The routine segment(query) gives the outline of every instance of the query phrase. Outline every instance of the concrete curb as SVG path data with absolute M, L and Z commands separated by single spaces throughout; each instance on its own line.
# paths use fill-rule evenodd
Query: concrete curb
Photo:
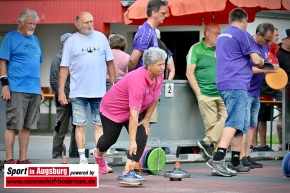
M 254 160 L 274 160 L 283 159 L 283 157 L 289 152 L 287 151 L 270 151 L 268 152 L 251 152 L 250 155 Z M 182 163 L 195 163 L 206 162 L 208 158 L 207 158 L 202 154 L 181 154 L 178 161 Z M 108 156 L 106 158 L 108 164 L 114 166 L 125 165 L 126 161 L 126 156 L 123 152 L 118 155 Z M 61 158 L 51 159 L 53 158 L 49 159 L 31 159 L 32 163 L 37 164 L 59 164 L 63 163 Z M 166 162 L 167 164 L 171 163 L 175 163 L 177 160 L 176 156 L 173 154 L 167 154 L 166 157 Z M 79 158 L 67 158 L 67 163 L 70 164 L 78 164 L 79 162 Z M 92 155 L 90 155 L 88 159 L 90 165 L 95 163 L 94 159 Z M 230 161 L 231 157 L 230 151 L 226 156 L 226 161 Z M 0 161 L 0 165 L 2 165 L 2 161 Z

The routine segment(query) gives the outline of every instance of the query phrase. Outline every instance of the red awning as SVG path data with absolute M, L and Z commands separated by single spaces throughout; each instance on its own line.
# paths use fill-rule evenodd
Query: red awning
M 290 0 L 264 0 L 266 1 L 258 0 L 185 0 L 168 0 L 168 12 L 164 21 L 162 25 L 199 25 L 206 24 L 212 22 L 223 24 L 228 24 L 228 15 L 231 10 L 237 7 L 240 7 L 246 10 L 248 14 L 248 21 L 253 22 L 255 18 L 256 13 L 262 10 L 290 10 Z M 148 0 L 138 0 L 128 8 L 124 15 L 125 24 L 134 25 L 139 25 L 143 23 L 147 18 L 146 13 L 146 9 Z
M 36 10 L 40 19 L 39 24 L 74 24 L 76 15 L 81 11 L 86 11 L 91 12 L 94 17 L 94 23 L 97 30 L 103 31 L 106 24 L 113 23 L 120 23 L 124 22 L 123 17 L 123 13 L 125 12 L 125 8 L 122 5 L 120 0 L 55 0 L 51 0 L 47 1 L 39 0 L 0 0 L 1 14 L 0 20 L 0 24 L 17 24 L 17 19 L 21 10 L 28 8 Z

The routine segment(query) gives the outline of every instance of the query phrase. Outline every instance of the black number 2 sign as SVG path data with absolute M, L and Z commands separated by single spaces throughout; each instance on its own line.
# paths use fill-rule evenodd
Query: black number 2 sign
M 166 83 L 165 86 L 165 97 L 174 97 L 174 83 Z

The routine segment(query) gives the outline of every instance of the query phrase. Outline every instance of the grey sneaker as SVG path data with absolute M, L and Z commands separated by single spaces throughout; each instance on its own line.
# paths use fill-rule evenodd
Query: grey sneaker
M 232 173 L 232 176 L 237 176 L 237 172 L 234 170 L 232 170 L 228 168 L 226 163 L 225 160 L 222 160 L 224 166 L 226 167 L 228 171 Z M 212 173 L 213 176 L 221 176 L 217 171 L 213 169 L 211 173 Z
M 229 169 L 234 170 L 238 173 L 244 174 L 249 173 L 250 169 L 249 167 L 246 167 L 241 164 L 241 163 L 237 166 L 235 167 L 230 163 L 229 162 L 228 167 Z
M 119 153 L 116 149 L 112 148 L 111 148 L 107 150 L 106 155 L 109 155 L 107 156 L 112 155 L 118 155 Z
M 262 168 L 263 166 L 264 165 L 255 161 L 249 156 L 248 155 L 247 160 L 256 168 Z
M 243 157 L 240 161 L 241 164 L 246 167 L 249 167 L 250 169 L 254 169 L 255 167 L 253 164 L 248 161 L 247 157 Z
M 208 157 L 211 157 L 213 152 L 212 149 L 210 145 L 205 143 L 202 139 L 201 141 L 198 141 L 197 144 L 204 152 Z
M 86 159 L 80 159 L 79 165 L 80 164 L 88 164 L 88 160 Z
M 215 170 L 216 170 L 216 172 L 223 176 L 227 176 L 230 177 L 234 175 L 226 169 L 228 168 L 226 166 L 225 168 L 224 161 L 222 160 L 218 161 L 214 161 L 212 156 L 206 163 L 209 167 Z

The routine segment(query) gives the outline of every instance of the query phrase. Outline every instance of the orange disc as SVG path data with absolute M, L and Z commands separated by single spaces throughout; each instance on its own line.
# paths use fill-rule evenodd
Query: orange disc
M 271 89 L 279 90 L 283 88 L 287 85 L 288 79 L 287 73 L 281 68 L 279 68 L 273 72 L 267 72 L 265 76 L 265 79 L 269 87 L 273 88 Z

